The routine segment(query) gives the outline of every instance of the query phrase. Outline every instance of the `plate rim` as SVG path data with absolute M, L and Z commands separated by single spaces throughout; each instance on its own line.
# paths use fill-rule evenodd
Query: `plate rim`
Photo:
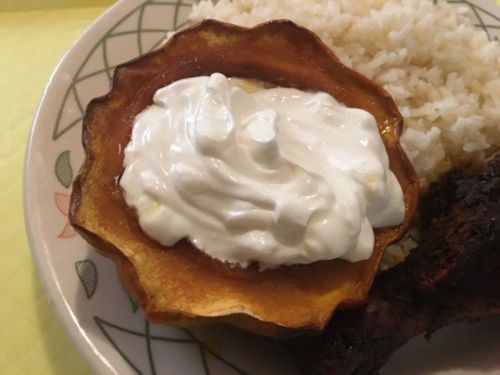
M 60 281 L 51 258 L 46 256 L 48 252 L 46 247 L 38 241 L 41 234 L 37 232 L 34 222 L 34 213 L 38 208 L 33 204 L 34 199 L 31 193 L 35 188 L 36 178 L 29 172 L 32 168 L 34 156 L 32 152 L 36 137 L 45 124 L 39 122 L 45 108 L 48 94 L 53 87 L 62 85 L 56 79 L 62 72 L 68 59 L 81 54 L 79 50 L 82 43 L 93 40 L 96 32 L 95 28 L 103 24 L 107 21 L 112 21 L 121 15 L 128 5 L 138 6 L 147 0 L 119 0 L 114 4 L 107 8 L 85 27 L 58 61 L 42 91 L 38 101 L 31 125 L 24 153 L 22 195 L 23 204 L 24 224 L 31 255 L 34 261 L 37 276 L 43 287 L 44 293 L 64 330 L 77 350 L 84 360 L 86 365 L 95 373 L 120 373 L 117 364 L 109 361 L 94 344 L 80 324 L 74 310 L 68 302 L 60 287 Z
M 31 256 L 34 262 L 36 273 L 42 285 L 44 294 L 63 329 L 66 335 L 74 345 L 88 367 L 95 373 L 109 373 L 118 374 L 117 369 L 104 357 L 85 333 L 78 322 L 78 318 L 74 313 L 60 287 L 60 283 L 56 276 L 56 271 L 50 258 L 45 256 L 48 252 L 36 239 L 41 235 L 36 233 L 33 220 L 35 207 L 31 192 L 34 187 L 33 176 L 30 172 L 33 162 L 33 156 L 32 151 L 37 134 L 41 125 L 40 121 L 50 89 L 57 84 L 55 78 L 60 75 L 68 59 L 75 55 L 79 54 L 80 45 L 86 41 L 92 39 L 95 28 L 108 20 L 113 20 L 123 12 L 122 8 L 126 5 L 136 3 L 132 0 L 118 0 L 116 3 L 104 9 L 77 37 L 56 64 L 45 85 L 38 101 L 31 125 L 24 153 L 22 193 L 24 224 Z M 137 6 L 145 1 L 145 0 L 137 1 Z

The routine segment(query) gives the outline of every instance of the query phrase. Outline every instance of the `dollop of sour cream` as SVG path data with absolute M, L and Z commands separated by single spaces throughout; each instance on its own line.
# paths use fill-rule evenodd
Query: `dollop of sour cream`
M 321 92 L 305 92 L 291 88 L 259 88 L 250 93 L 242 89 L 244 81 L 216 74 L 179 80 L 157 91 L 152 104 L 135 118 L 130 142 L 125 150 L 124 172 L 120 182 L 128 205 L 136 209 L 140 225 L 145 233 L 163 245 L 169 246 L 186 237 L 199 249 L 214 258 L 243 266 L 255 261 L 265 268 L 339 258 L 354 262 L 370 258 L 374 244 L 374 228 L 400 224 L 404 218 L 403 190 L 389 168 L 388 157 L 374 118 L 367 111 L 345 107 L 328 94 Z

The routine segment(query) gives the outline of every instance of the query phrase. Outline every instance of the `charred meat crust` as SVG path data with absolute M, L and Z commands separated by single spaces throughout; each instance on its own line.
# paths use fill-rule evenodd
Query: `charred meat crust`
M 395 351 L 412 337 L 424 333 L 430 334 L 437 329 L 451 323 L 500 313 L 500 217 L 500 156 L 493 160 L 477 175 L 470 176 L 458 171 L 450 173 L 439 183 L 432 185 L 422 204 L 423 212 L 422 241 L 403 263 L 379 275 L 376 279 L 366 307 L 360 310 L 337 312 L 321 336 L 293 340 L 290 344 L 291 350 L 299 360 L 305 374 L 374 374 L 381 368 Z

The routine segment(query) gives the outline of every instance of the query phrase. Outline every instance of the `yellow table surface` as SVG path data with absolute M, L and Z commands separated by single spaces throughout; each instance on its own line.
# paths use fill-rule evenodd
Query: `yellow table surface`
M 22 203 L 22 177 L 24 153 L 33 116 L 40 96 L 49 76 L 62 56 L 76 38 L 112 1 L 106 0 L 63 1 L 59 0 L 0 0 L 0 197 L 0 217 L 2 221 L 0 228 L 0 292 L 2 296 L 0 307 L 0 374 L 86 374 L 90 372 L 63 330 L 43 291 L 33 264 L 25 232 Z

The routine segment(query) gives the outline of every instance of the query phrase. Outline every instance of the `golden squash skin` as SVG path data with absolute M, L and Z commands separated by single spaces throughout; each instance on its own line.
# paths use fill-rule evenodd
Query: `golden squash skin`
M 115 72 L 111 91 L 103 97 L 92 100 L 87 109 L 83 124 L 83 144 L 85 151 L 85 161 L 73 185 L 70 209 L 70 223 L 87 241 L 104 255 L 115 261 L 121 280 L 128 292 L 140 302 L 148 319 L 155 322 L 186 326 L 199 323 L 224 322 L 261 334 L 272 336 L 286 336 L 318 331 L 323 328 L 336 308 L 354 308 L 365 301 L 385 247 L 403 236 L 410 225 L 417 206 L 418 194 L 418 179 L 399 143 L 403 120 L 392 98 L 379 86 L 342 64 L 315 34 L 289 21 L 273 21 L 248 29 L 211 20 L 207 20 L 176 34 L 161 48 L 118 67 Z M 375 247 L 370 259 L 355 263 L 338 260 L 317 262 L 308 265 L 286 266 L 261 271 L 255 266 L 244 268 L 228 265 L 209 257 L 184 240 L 171 247 L 162 246 L 147 236 L 140 228 L 135 213 L 125 203 L 119 181 L 123 168 L 124 149 L 129 141 L 134 117 L 152 103 L 152 97 L 157 90 L 179 79 L 210 74 L 216 72 L 229 76 L 258 79 L 279 86 L 315 91 L 325 91 L 347 106 L 364 109 L 375 117 L 390 160 L 390 166 L 403 188 L 406 213 L 404 222 L 399 226 L 375 230 Z

